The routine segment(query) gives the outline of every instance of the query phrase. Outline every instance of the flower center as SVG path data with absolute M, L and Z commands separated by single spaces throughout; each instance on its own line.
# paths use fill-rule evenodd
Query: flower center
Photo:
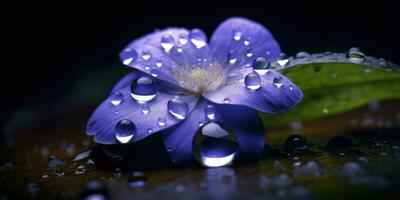
M 200 94 L 205 91 L 209 91 L 216 90 L 225 80 L 227 70 L 222 67 L 219 63 L 215 62 L 207 62 L 200 66 L 186 65 L 172 68 L 175 78 L 179 83 L 181 87 L 185 88 L 194 92 Z

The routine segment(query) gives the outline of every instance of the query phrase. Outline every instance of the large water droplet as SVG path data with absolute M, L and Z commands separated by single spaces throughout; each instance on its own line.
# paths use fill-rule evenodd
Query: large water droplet
M 273 79 L 273 83 L 276 87 L 281 88 L 283 84 L 283 78 L 280 76 L 275 77 Z
M 151 54 L 150 51 L 146 50 L 145 49 L 142 53 L 142 59 L 146 60 L 146 61 L 150 59 L 151 58 Z
M 205 113 L 206 117 L 210 120 L 214 120 L 215 119 L 216 111 L 215 106 L 211 104 L 208 104 L 205 109 Z
M 271 66 L 269 61 L 265 58 L 263 57 L 259 57 L 255 59 L 252 64 L 253 70 L 261 75 L 263 75 L 270 71 Z
M 201 48 L 207 45 L 207 41 L 206 43 L 207 38 L 205 34 L 201 30 L 197 29 L 194 29 L 190 32 L 189 37 L 189 38 L 192 44 L 197 48 Z
M 365 58 L 365 54 L 362 52 L 361 52 L 359 48 L 355 47 L 352 48 L 347 52 L 346 57 L 350 62 L 359 63 L 361 63 Z
M 289 57 L 284 53 L 280 53 L 279 58 L 276 62 L 277 62 L 279 66 L 283 67 L 287 65 L 289 62 Z
M 196 157 L 202 165 L 209 167 L 218 167 L 227 165 L 231 164 L 235 157 L 238 149 L 238 144 L 237 139 L 233 132 L 228 127 L 221 123 L 209 122 L 198 129 L 193 142 L 193 147 Z
M 176 118 L 179 119 L 185 119 L 187 114 L 189 110 L 188 104 L 180 98 L 179 97 L 175 97 L 175 98 L 169 101 L 168 102 L 167 106 L 168 108 L 168 112 Z
M 307 150 L 308 148 L 308 144 L 305 138 L 299 135 L 290 135 L 286 140 L 284 144 L 284 150 L 290 152 L 302 152 Z
M 246 76 L 244 81 L 247 88 L 252 90 L 256 90 L 260 88 L 261 86 L 261 79 L 259 75 L 255 72 L 252 72 L 247 75 Z
M 110 101 L 112 105 L 116 106 L 120 105 L 123 101 L 124 99 L 123 95 L 119 92 L 116 92 L 112 94 L 110 98 Z
M 124 65 L 128 65 L 130 64 L 136 59 L 137 55 L 136 51 L 132 49 L 127 49 L 123 51 L 120 55 L 122 61 Z
M 154 99 L 157 93 L 156 86 L 155 88 L 155 83 L 150 78 L 144 77 L 142 77 L 132 82 L 131 87 L 131 96 L 140 103 L 146 102 L 151 100 Z
M 133 138 L 136 133 L 136 126 L 132 121 L 125 119 L 123 119 L 116 124 L 115 129 L 115 135 L 117 140 L 122 143 L 127 143 Z
M 167 53 L 171 52 L 170 51 L 174 46 L 174 39 L 171 35 L 167 34 L 167 35 L 162 36 L 161 41 L 161 46 L 164 50 Z
M 134 188 L 141 187 L 145 186 L 147 181 L 147 177 L 145 176 L 143 172 L 137 171 L 136 171 L 132 173 L 129 178 L 129 186 L 134 187 Z

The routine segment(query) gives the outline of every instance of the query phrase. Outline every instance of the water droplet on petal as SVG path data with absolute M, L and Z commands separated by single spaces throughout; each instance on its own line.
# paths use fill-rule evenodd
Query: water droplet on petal
M 238 41 L 241 39 L 242 35 L 243 34 L 239 31 L 234 31 L 233 36 L 233 40 Z
M 224 98 L 224 103 L 230 103 L 230 99 L 228 98 Z
M 112 105 L 116 106 L 120 105 L 123 101 L 124 99 L 123 95 L 119 92 L 116 92 L 112 94 L 110 98 L 110 101 Z
M 168 101 L 167 105 L 168 109 L 168 112 L 176 118 L 181 120 L 186 118 L 187 114 L 188 114 L 189 108 L 188 104 L 180 98 L 179 97 L 175 97 L 175 98 L 169 101 Z
M 261 79 L 259 75 L 255 72 L 252 72 L 247 75 L 246 76 L 244 80 L 245 84 L 248 89 L 255 90 L 259 89 L 261 86 Z
M 296 58 L 301 59 L 305 59 L 309 57 L 311 55 L 309 53 L 305 52 L 301 51 L 303 52 L 299 52 L 296 54 Z
M 158 118 L 158 124 L 161 128 L 162 127 L 166 125 L 166 119 L 162 117 Z
M 121 59 L 124 65 L 128 65 L 130 64 L 136 59 L 137 55 L 136 51 L 132 49 L 127 49 L 123 51 L 120 56 L 121 56 Z
M 157 77 L 159 72 L 158 71 L 157 69 L 152 69 L 150 72 L 151 76 L 156 77 Z
M 145 49 L 142 53 L 142 58 L 147 61 L 148 60 L 151 58 L 151 54 L 150 51 L 146 50 Z
M 197 48 L 201 48 L 207 45 L 207 41 L 206 43 L 207 38 L 205 34 L 201 30 L 197 29 L 194 29 L 190 32 L 189 37 L 189 38 L 192 44 Z
M 193 147 L 196 157 L 202 165 L 209 167 L 218 167 L 227 165 L 231 164 L 235 157 L 239 146 L 235 135 L 230 128 L 221 123 L 209 122 L 198 129 L 193 142 Z
M 347 52 L 346 57 L 350 62 L 357 63 L 361 63 L 365 58 L 365 54 L 358 49 L 357 47 L 354 47 L 352 48 Z
M 294 88 L 291 84 L 289 87 L 289 91 L 290 89 L 292 91 Z
M 245 46 L 251 45 L 250 44 L 249 38 L 248 40 L 244 40 L 243 43 Z
M 147 114 L 150 112 L 150 106 L 146 103 L 142 105 L 141 108 L 141 112 L 146 115 Z
M 155 98 L 157 91 L 155 85 L 155 83 L 150 78 L 144 77 L 142 77 L 132 82 L 131 87 L 131 96 L 140 103 L 146 102 L 151 100 Z
M 179 47 L 177 49 L 176 47 L 176 51 L 179 53 L 182 53 L 183 52 L 183 48 Z
M 145 186 L 147 181 L 147 177 L 145 176 L 143 172 L 136 171 L 132 173 L 129 178 L 129 186 L 134 187 L 134 188 L 141 187 Z
M 237 57 L 238 57 L 236 52 L 232 50 L 232 52 L 231 50 L 228 54 L 228 60 L 229 64 L 234 65 L 237 61 Z
M 280 76 L 276 76 L 278 77 L 274 77 L 273 82 L 273 83 L 277 88 L 281 88 L 283 84 L 283 78 Z
M 269 61 L 263 57 L 259 57 L 255 59 L 252 64 L 253 70 L 261 75 L 268 73 L 271 67 L 271 65 Z
M 188 39 L 187 40 L 187 35 L 180 35 L 178 39 L 178 41 L 181 45 L 185 45 L 186 44 Z
M 277 62 L 279 66 L 283 67 L 287 65 L 289 62 L 289 57 L 284 53 L 280 53 L 279 58 L 276 62 Z
M 136 133 L 136 126 L 132 121 L 125 119 L 118 122 L 115 127 L 115 135 L 117 140 L 121 143 L 127 143 L 133 138 Z
M 246 57 L 251 58 L 253 56 L 252 49 L 253 48 L 249 47 L 247 48 L 246 49 Z
M 158 59 L 155 63 L 156 67 L 161 68 L 163 65 L 163 63 L 159 60 Z
M 216 111 L 215 106 L 211 104 L 208 104 L 205 109 L 205 112 L 206 116 L 209 120 L 213 120 L 215 119 Z
M 167 34 L 161 37 L 161 43 L 160 43 L 162 48 L 163 48 L 166 53 L 169 53 L 170 51 L 174 46 L 174 39 L 171 35 Z

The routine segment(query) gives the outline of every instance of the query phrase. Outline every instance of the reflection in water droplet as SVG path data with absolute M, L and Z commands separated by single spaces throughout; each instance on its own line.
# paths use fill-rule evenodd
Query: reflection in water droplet
M 284 150 L 290 152 L 302 152 L 307 150 L 308 148 L 308 144 L 306 140 L 303 136 L 297 135 L 290 135 L 286 140 L 284 144 Z
M 202 165 L 209 167 L 218 167 L 227 165 L 232 163 L 236 155 L 238 149 L 238 145 L 237 138 L 229 128 L 221 123 L 209 122 L 198 129 L 193 142 L 193 147 L 196 157 Z
M 131 87 L 131 96 L 140 103 L 143 103 L 151 100 L 155 98 L 156 96 L 157 91 L 154 82 L 150 78 L 144 77 L 142 77 L 132 82 Z
M 259 57 L 255 59 L 252 64 L 253 70 L 261 75 L 268 73 L 271 67 L 271 65 L 269 61 L 263 57 Z
M 87 184 L 82 193 L 82 200 L 105 200 L 109 199 L 109 193 L 107 189 L 101 182 L 96 181 L 92 181 L 88 183 Z
M 136 133 L 136 126 L 132 121 L 125 119 L 118 122 L 115 127 L 115 135 L 117 140 L 121 143 L 127 143 L 133 138 Z
M 136 51 L 132 49 L 127 49 L 123 51 L 120 56 L 122 61 L 124 65 L 128 65 L 132 63 L 136 59 L 137 55 Z
M 129 186 L 134 187 L 134 188 L 141 187 L 145 186 L 147 181 L 147 177 L 145 176 L 143 172 L 137 171 L 136 171 L 132 173 L 129 178 Z
M 257 73 L 256 72 L 252 72 L 247 75 L 246 76 L 244 81 L 247 88 L 251 90 L 256 90 L 260 88 L 261 86 L 261 79 Z
M 205 111 L 206 116 L 209 120 L 213 120 L 215 119 L 215 115 L 216 111 L 215 106 L 211 104 L 210 104 L 206 106 Z
M 174 38 L 170 35 L 168 34 L 161 37 L 161 43 L 160 43 L 162 48 L 163 48 L 166 53 L 169 53 L 170 51 L 174 46 Z
M 188 104 L 180 98 L 177 95 L 175 98 L 169 101 L 168 102 L 167 104 L 168 112 L 176 118 L 179 119 L 185 119 L 187 114 L 188 114 L 189 108 Z
M 192 44 L 197 48 L 201 48 L 206 46 L 207 44 L 206 39 L 207 41 L 207 37 L 206 36 L 201 30 L 197 29 L 194 29 L 190 32 L 189 37 L 189 38 Z
M 112 94 L 110 98 L 110 101 L 112 105 L 116 106 L 120 105 L 123 101 L 124 97 L 123 96 L 120 92 L 116 92 Z
M 287 65 L 289 62 L 289 57 L 284 53 L 280 53 L 279 58 L 276 62 L 280 65 L 279 66 L 283 67 Z
M 359 48 L 355 47 L 352 48 L 347 52 L 346 57 L 349 61 L 355 63 L 359 63 L 363 62 L 365 58 L 365 54 L 362 52 L 361 52 Z
M 151 54 L 150 51 L 146 50 L 145 49 L 142 53 L 142 58 L 145 60 L 149 60 L 151 58 Z
M 273 79 L 273 83 L 277 88 L 281 88 L 283 84 L 283 78 L 280 76 L 275 77 Z

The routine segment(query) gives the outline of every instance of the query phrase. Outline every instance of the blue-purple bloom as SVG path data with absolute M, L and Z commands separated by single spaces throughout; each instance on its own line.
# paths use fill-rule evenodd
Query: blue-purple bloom
M 302 100 L 303 95 L 300 89 L 287 78 L 272 69 L 269 61 L 277 61 L 281 53 L 280 46 L 269 31 L 258 23 L 243 18 L 235 17 L 223 22 L 216 30 L 207 44 L 206 34 L 199 29 L 169 28 L 156 31 L 132 42 L 124 48 L 120 54 L 120 58 L 123 64 L 136 69 L 121 79 L 112 90 L 111 95 L 98 107 L 89 120 L 87 133 L 93 136 L 96 142 L 104 144 L 113 144 L 133 142 L 140 140 L 154 133 L 161 133 L 167 150 L 173 162 L 177 164 L 192 160 L 196 156 L 205 166 L 218 166 L 230 163 L 237 155 L 255 159 L 261 155 L 265 142 L 265 135 L 262 121 L 258 118 L 257 111 L 272 113 L 287 111 Z M 196 152 L 200 148 L 200 155 Z

